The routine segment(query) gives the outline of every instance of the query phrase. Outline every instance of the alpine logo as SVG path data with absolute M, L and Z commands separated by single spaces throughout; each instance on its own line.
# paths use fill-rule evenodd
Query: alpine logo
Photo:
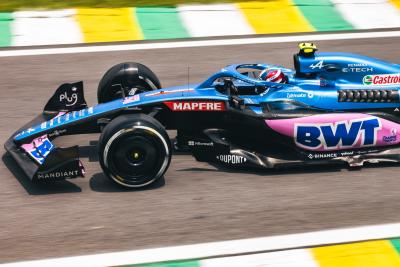
M 377 133 L 381 128 L 381 124 L 380 119 L 373 117 L 375 118 L 363 119 L 359 119 L 347 121 L 342 121 L 334 123 L 312 124 L 295 124 L 295 141 L 298 146 L 308 150 L 328 150 L 336 150 L 346 148 L 351 148 L 356 146 L 361 147 L 366 147 L 375 145 L 377 140 Z
M 323 60 L 319 61 L 319 62 L 315 64 L 311 64 L 309 67 L 309 68 L 314 69 L 322 69 L 324 67 Z
M 164 102 L 164 103 L 170 110 L 175 111 L 224 111 L 226 110 L 225 105 L 225 103 L 220 101 L 168 101 Z
M 363 84 L 366 85 L 385 85 L 400 84 L 400 74 L 383 74 L 379 75 L 367 75 L 363 77 Z

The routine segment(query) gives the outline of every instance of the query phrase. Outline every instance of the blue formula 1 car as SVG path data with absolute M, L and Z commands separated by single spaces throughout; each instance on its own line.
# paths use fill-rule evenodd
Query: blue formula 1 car
M 54 144 L 57 136 L 89 133 L 101 133 L 98 148 L 100 164 L 106 176 L 116 183 L 125 187 L 134 188 L 149 185 L 162 177 L 169 165 L 173 151 L 170 139 L 165 130 L 178 129 L 178 142 L 188 147 L 197 160 L 218 163 L 228 166 L 272 168 L 281 166 L 323 163 L 331 161 L 346 162 L 351 166 L 362 166 L 364 162 L 400 161 L 400 116 L 400 65 L 390 63 L 360 55 L 341 53 L 317 53 L 315 45 L 310 43 L 301 43 L 299 52 L 294 55 L 294 70 L 267 64 L 239 64 L 227 66 L 200 84 L 162 88 L 155 74 L 147 67 L 138 63 L 123 63 L 115 66 L 105 73 L 98 86 L 98 104 L 88 108 L 84 99 L 82 82 L 61 85 L 44 107 L 44 112 L 19 130 L 6 142 L 5 147 L 30 179 L 37 181 L 52 181 L 83 176 L 84 169 L 79 159 L 78 147 L 61 147 Z M 284 83 L 277 83 L 259 79 L 261 73 L 271 69 L 279 69 L 285 76 Z

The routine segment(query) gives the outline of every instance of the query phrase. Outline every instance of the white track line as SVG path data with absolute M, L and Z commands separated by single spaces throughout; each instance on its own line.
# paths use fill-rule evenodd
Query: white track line
M 1 267 L 12 267 L 37 266 L 43 267 L 83 266 L 87 267 L 110 266 L 130 264 L 136 264 L 176 260 L 199 259 L 209 257 L 217 257 L 229 255 L 236 255 L 246 253 L 253 253 L 324 245 L 344 243 L 377 239 L 382 239 L 396 237 L 400 237 L 400 223 L 396 224 L 390 224 L 341 229 L 329 230 L 305 233 L 276 236 L 237 240 L 227 241 L 170 247 L 120 252 L 62 258 L 5 264 Z
M 222 39 L 210 40 L 188 41 L 155 42 L 150 43 L 134 44 L 105 45 L 57 48 L 43 48 L 0 51 L 0 57 L 28 56 L 35 55 L 69 54 L 76 53 L 106 52 L 117 51 L 143 50 L 152 49 L 180 48 L 214 46 L 237 45 L 273 43 L 295 42 L 310 41 L 334 40 L 353 39 L 378 38 L 396 37 L 400 37 L 400 31 L 381 31 L 377 32 L 366 32 L 346 33 L 324 34 L 303 35 L 287 36 L 261 37 L 242 38 Z
M 206 5 L 178 5 L 179 15 L 183 21 L 186 28 L 192 37 L 222 36 L 227 35 L 245 35 L 254 34 L 254 31 L 247 21 L 243 14 L 237 7 L 235 4 L 210 4 Z

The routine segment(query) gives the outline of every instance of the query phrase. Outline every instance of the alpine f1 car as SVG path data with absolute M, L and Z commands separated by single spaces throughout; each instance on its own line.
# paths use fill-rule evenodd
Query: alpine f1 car
M 169 166 L 173 150 L 166 130 L 175 129 L 179 131 L 179 139 L 189 147 L 196 160 L 217 163 L 230 166 L 271 168 L 283 166 L 335 162 L 344 162 L 352 166 L 362 166 L 364 162 L 374 163 L 383 161 L 400 162 L 400 122 L 400 65 L 364 56 L 346 53 L 318 53 L 315 45 L 311 43 L 301 43 L 299 52 L 294 55 L 294 70 L 269 64 L 251 63 L 229 65 L 199 84 L 191 84 L 168 88 L 162 88 L 156 75 L 147 67 L 138 63 L 124 63 L 116 65 L 106 72 L 98 86 L 98 105 L 88 107 L 84 98 L 82 82 L 61 85 L 47 103 L 42 114 L 17 131 L 6 143 L 5 147 L 29 178 L 35 181 L 59 180 L 84 176 L 84 169 L 79 159 L 78 147 L 58 147 L 53 142 L 58 136 L 91 133 L 100 133 L 98 149 L 100 164 L 106 176 L 116 183 L 129 188 L 149 185 L 162 177 Z M 284 82 L 277 83 L 259 79 L 261 73 L 271 69 L 279 69 L 285 76 Z

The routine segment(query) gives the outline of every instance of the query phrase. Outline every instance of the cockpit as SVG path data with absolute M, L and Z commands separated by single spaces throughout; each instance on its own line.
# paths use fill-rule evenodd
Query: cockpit
M 291 76 L 293 71 L 280 66 L 254 63 L 255 64 L 248 64 L 230 65 L 226 67 L 219 72 L 213 75 L 199 86 L 198 88 L 215 88 L 215 90 L 222 94 L 229 95 L 259 95 L 265 93 L 270 87 L 282 87 L 283 83 L 272 82 L 265 79 L 259 78 L 263 73 L 269 70 L 279 70 L 285 78 L 285 84 L 289 76 Z

